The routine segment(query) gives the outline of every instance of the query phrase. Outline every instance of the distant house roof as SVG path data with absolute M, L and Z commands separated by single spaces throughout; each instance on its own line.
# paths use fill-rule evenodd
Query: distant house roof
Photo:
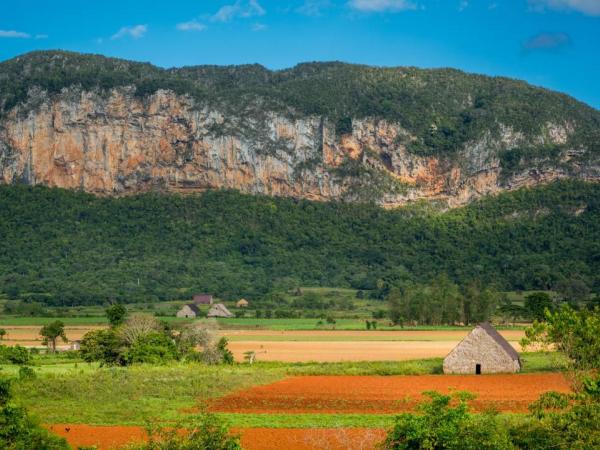
M 190 304 L 184 305 L 190 308 L 195 314 L 200 314 L 200 309 L 194 304 Z
M 212 304 L 213 298 L 213 296 L 209 294 L 194 294 L 192 298 L 194 303 L 199 304 Z
M 510 356 L 512 360 L 517 361 L 521 361 L 518 353 L 500 333 L 488 322 L 484 322 L 477 325 L 480 327 L 498 344 L 502 347 L 505 352 Z
M 244 299 L 240 299 L 236 304 L 237 307 L 245 307 L 249 305 L 248 301 Z
M 233 317 L 233 315 L 223 304 L 219 303 L 213 305 L 208 312 L 207 317 L 217 317 L 226 318 Z

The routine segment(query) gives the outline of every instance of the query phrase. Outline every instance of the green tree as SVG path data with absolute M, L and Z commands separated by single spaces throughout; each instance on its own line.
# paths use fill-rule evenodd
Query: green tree
M 551 297 L 547 293 L 541 292 L 537 292 L 529 294 L 525 298 L 525 309 L 531 319 L 542 320 L 545 316 L 545 310 L 553 308 L 553 303 Z
M 19 345 L 14 346 L 10 347 L 2 345 L 0 345 L 0 363 L 4 363 L 20 365 L 25 365 L 31 363 L 31 355 L 30 351 L 26 348 Z
M 119 303 L 114 303 L 108 307 L 105 311 L 107 317 L 111 326 L 114 327 L 118 326 L 124 323 L 127 316 L 127 310 L 124 306 Z
M 67 450 L 70 448 L 64 439 L 58 437 L 53 435 L 43 428 L 27 414 L 26 410 L 11 404 L 11 383 L 9 379 L 0 376 L 0 448 L 8 450 L 26 450 L 30 449 L 43 450 Z
M 532 346 L 540 346 L 543 350 L 555 349 L 563 353 L 567 357 L 571 370 L 586 373 L 591 370 L 600 369 L 600 309 L 576 311 L 567 305 L 563 305 L 556 312 L 547 311 L 545 315 L 545 321 L 535 321 L 533 325 L 525 330 L 525 337 L 521 343 L 525 348 Z
M 496 310 L 498 306 L 500 297 L 497 291 L 490 288 L 483 288 L 479 282 L 470 282 L 464 290 L 463 316 L 465 324 L 470 324 L 488 321 L 492 315 Z
M 221 357 L 222 362 L 226 364 L 234 364 L 234 357 L 232 352 L 228 348 L 228 341 L 226 337 L 221 337 L 217 344 L 217 350 Z
M 508 430 L 504 427 L 495 414 L 487 413 L 477 416 L 472 416 L 468 412 L 467 400 L 473 397 L 469 394 L 463 393 L 457 395 L 458 405 L 451 406 L 452 397 L 428 391 L 430 402 L 423 404 L 420 408 L 421 415 L 409 414 L 404 414 L 398 417 L 395 425 L 388 435 L 382 446 L 385 450 L 420 450 L 424 449 L 433 450 L 508 450 L 516 448 L 512 444 Z
M 43 341 L 45 345 L 48 345 L 51 351 L 54 352 L 56 351 L 56 344 L 59 337 L 63 342 L 68 342 L 65 331 L 65 326 L 63 322 L 58 320 L 43 326 L 40 331 L 40 335 L 44 338 Z
M 83 359 L 88 362 L 98 361 L 102 365 L 124 365 L 126 362 L 123 355 L 126 348 L 125 342 L 119 334 L 112 329 L 94 330 L 85 334 L 82 339 L 80 352 Z
M 386 298 L 386 300 L 388 307 L 388 316 L 393 325 L 403 325 L 405 320 L 403 308 L 402 295 L 398 288 L 392 288 Z
M 555 289 L 565 301 L 569 301 L 575 304 L 579 304 L 588 298 L 591 292 L 590 288 L 583 279 L 576 277 L 569 278 L 566 278 L 561 280 L 556 284 Z
M 173 339 L 164 333 L 156 332 L 151 332 L 146 334 L 139 336 L 124 353 L 124 359 L 129 363 L 140 363 L 159 364 L 178 359 L 179 356 L 176 345 Z
M 2 341 L 7 334 L 7 331 L 5 329 L 1 328 L 0 329 L 0 341 Z

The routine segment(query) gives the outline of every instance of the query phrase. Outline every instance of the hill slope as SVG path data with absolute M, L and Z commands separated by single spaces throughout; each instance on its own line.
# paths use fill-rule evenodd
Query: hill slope
M 203 66 L 164 70 L 147 64 L 66 52 L 34 52 L 0 64 L 0 183 L 24 183 L 82 189 L 92 193 L 117 194 L 154 189 L 189 193 L 212 188 L 234 188 L 243 192 L 320 200 L 372 201 L 389 207 L 420 199 L 436 199 L 455 207 L 487 194 L 567 178 L 597 180 L 600 176 L 600 112 L 569 97 L 508 79 L 472 75 L 451 69 L 379 68 L 338 63 L 310 63 L 274 72 L 257 65 L 230 67 Z
M 184 298 L 197 291 L 207 291 L 226 298 L 257 298 L 279 286 L 300 285 L 351 287 L 362 289 L 380 288 L 408 281 L 425 282 L 444 272 L 461 285 L 473 280 L 496 284 L 501 289 L 549 289 L 564 279 L 577 279 L 596 289 L 600 288 L 600 184 L 565 181 L 488 198 L 441 214 L 414 207 L 388 211 L 376 206 L 305 201 L 245 195 L 230 191 L 213 191 L 197 195 L 147 194 L 117 198 L 95 196 L 66 190 L 21 186 L 0 186 L 0 290 L 13 298 L 34 300 L 54 305 L 98 304 L 114 298 L 126 302 Z

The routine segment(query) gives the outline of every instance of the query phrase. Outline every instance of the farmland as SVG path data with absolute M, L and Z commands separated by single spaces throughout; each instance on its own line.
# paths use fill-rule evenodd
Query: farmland
M 236 361 L 232 366 L 179 362 L 157 365 L 144 364 L 127 367 L 106 367 L 82 361 L 75 353 L 35 356 L 32 367 L 35 376 L 20 379 L 14 386 L 15 402 L 43 420 L 46 427 L 65 438 L 74 446 L 96 445 L 101 450 L 145 440 L 145 426 L 186 427 L 207 412 L 219 418 L 238 434 L 244 449 L 268 449 L 284 447 L 292 450 L 326 448 L 374 448 L 394 423 L 397 414 L 415 411 L 426 400 L 422 392 L 433 390 L 443 393 L 470 391 L 476 396 L 470 403 L 474 411 L 498 410 L 507 421 L 526 413 L 529 404 L 546 391 L 570 392 L 570 382 L 555 370 L 560 359 L 556 354 L 522 353 L 523 373 L 516 375 L 461 376 L 441 374 L 442 359 L 471 329 L 466 327 L 393 327 L 383 320 L 378 330 L 366 330 L 362 319 L 338 319 L 334 326 L 321 326 L 313 319 L 238 319 L 219 320 L 218 335 L 226 337 Z M 41 346 L 40 327 L 56 318 L 4 318 L 5 345 Z M 89 331 L 107 329 L 108 325 L 102 316 L 79 318 L 65 318 L 67 338 L 78 340 Z M 500 327 L 500 333 L 518 350 L 524 327 Z M 0 365 L 0 373 L 19 378 L 19 366 Z M 243 357 L 248 350 L 256 353 L 256 362 L 250 366 Z M 171 318 L 168 323 L 177 327 L 191 322 Z
M 282 330 L 272 329 L 267 322 L 268 329 L 221 329 L 220 335 L 227 337 L 230 342 L 230 348 L 237 361 L 243 361 L 245 352 L 254 351 L 258 360 L 267 361 L 300 362 L 318 361 L 322 362 L 349 361 L 389 361 L 410 360 L 422 358 L 443 357 L 461 340 L 466 336 L 468 330 L 464 328 L 450 329 L 431 329 L 421 328 L 401 330 L 397 329 L 371 331 L 318 329 L 306 330 Z M 10 325 L 3 328 L 7 331 L 6 345 L 40 346 L 42 342 L 39 333 L 40 325 Z M 70 340 L 78 340 L 88 331 L 103 328 L 107 325 L 80 324 L 67 320 L 66 333 Z M 522 329 L 502 330 L 503 335 L 519 349 L 518 341 L 524 336 Z M 293 327 L 299 327 L 304 321 L 297 319 L 274 319 L 276 323 L 272 327 L 285 326 L 285 320 Z M 61 347 L 68 347 L 68 343 Z
M 393 423 L 395 414 L 412 409 L 422 401 L 421 391 L 433 389 L 443 391 L 469 389 L 479 395 L 474 407 L 495 406 L 506 413 L 523 412 L 527 402 L 546 390 L 569 390 L 566 381 L 558 374 L 540 374 L 555 367 L 552 357 L 539 353 L 523 354 L 525 374 L 508 376 L 463 377 L 441 375 L 441 358 L 410 361 L 391 361 L 310 363 L 258 362 L 252 365 L 238 363 L 233 366 L 211 366 L 183 363 L 160 366 L 143 365 L 126 368 L 105 368 L 64 357 L 38 356 L 34 364 L 35 378 L 22 380 L 15 385 L 16 400 L 58 433 L 67 437 L 72 444 L 81 445 L 97 444 L 101 450 L 143 437 L 147 423 L 175 426 L 193 421 L 197 414 L 210 410 L 241 434 L 241 443 L 248 449 L 274 448 L 274 442 L 292 449 L 338 448 L 372 448 Z M 15 366 L 0 366 L 0 371 L 6 374 L 18 374 Z M 494 397 L 488 387 L 500 383 L 505 386 Z M 455 334 L 454 330 L 437 332 Z M 352 338 L 353 332 L 340 332 L 348 335 Z M 421 342 L 399 341 L 413 344 Z

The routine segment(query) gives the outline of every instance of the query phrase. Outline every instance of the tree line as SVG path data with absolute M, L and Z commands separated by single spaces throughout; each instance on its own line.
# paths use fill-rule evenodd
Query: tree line
M 328 203 L 245 195 L 232 191 L 212 191 L 190 196 L 152 193 L 120 198 L 100 198 L 80 192 L 25 186 L 0 186 L 0 290 L 9 300 L 21 300 L 19 308 L 60 307 L 158 301 L 188 298 L 196 292 L 209 292 L 226 300 L 244 298 L 257 302 L 291 286 L 349 287 L 362 291 L 367 297 L 384 300 L 392 288 L 412 284 L 427 284 L 442 275 L 461 287 L 474 283 L 495 287 L 498 291 L 563 290 L 577 296 L 598 293 L 600 285 L 600 185 L 566 180 L 545 186 L 497 195 L 448 212 L 435 212 L 417 205 L 388 211 L 371 204 Z M 409 297 L 430 295 L 417 288 L 406 292 Z M 313 300 L 302 307 L 318 307 Z M 430 293 L 439 295 L 432 286 Z

